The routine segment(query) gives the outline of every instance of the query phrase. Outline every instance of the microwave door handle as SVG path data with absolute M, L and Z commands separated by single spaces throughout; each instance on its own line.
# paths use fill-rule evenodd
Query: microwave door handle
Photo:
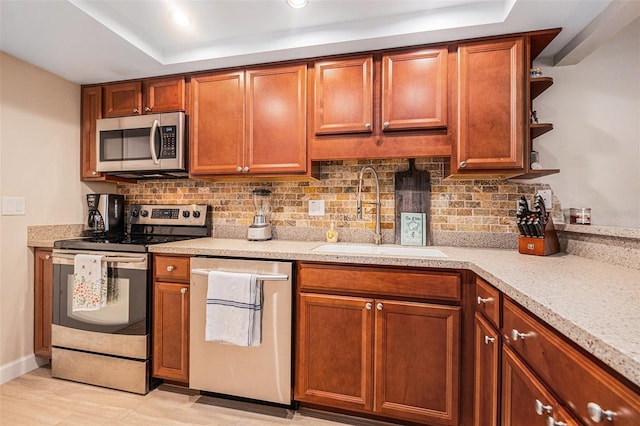
M 160 124 L 158 120 L 154 120 L 151 128 L 149 140 L 150 142 L 150 150 L 153 161 L 155 165 L 159 165 L 159 162 L 157 154 L 155 150 L 155 140 L 157 132 L 159 125 Z

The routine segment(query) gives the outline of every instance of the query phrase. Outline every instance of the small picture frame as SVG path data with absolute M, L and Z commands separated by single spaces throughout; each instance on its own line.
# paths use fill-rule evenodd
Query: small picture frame
M 401 215 L 401 245 L 420 246 L 426 246 L 426 237 L 427 221 L 425 213 L 419 213 L 403 212 Z

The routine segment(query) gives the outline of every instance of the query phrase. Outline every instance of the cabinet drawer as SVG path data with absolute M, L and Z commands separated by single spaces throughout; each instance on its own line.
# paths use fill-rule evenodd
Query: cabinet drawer
M 189 267 L 190 263 L 190 257 L 167 256 L 157 255 L 154 258 L 154 280 L 168 281 L 173 282 L 189 282 L 190 278 L 190 271 Z
M 597 424 L 590 418 L 587 406 L 595 404 L 605 410 L 609 410 L 615 414 L 613 422 L 609 422 L 603 417 L 603 423 L 619 426 L 636 425 L 640 424 L 640 394 L 625 385 L 608 373 L 601 367 L 533 316 L 519 307 L 513 302 L 505 298 L 503 317 L 504 325 L 503 329 L 504 339 L 535 371 L 565 403 L 566 407 L 571 407 L 579 418 L 587 424 Z
M 480 278 L 476 276 L 476 312 L 480 313 L 498 329 L 501 325 L 501 293 L 492 286 Z
M 342 266 L 302 263 L 299 267 L 299 284 L 302 290 L 309 291 L 334 291 L 347 292 L 355 294 L 404 297 L 457 301 L 461 300 L 460 278 L 459 274 L 454 272 L 436 272 L 430 271 L 369 267 Z

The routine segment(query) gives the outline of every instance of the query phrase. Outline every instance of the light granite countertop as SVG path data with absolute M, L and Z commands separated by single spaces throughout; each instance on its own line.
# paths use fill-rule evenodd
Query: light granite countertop
M 282 241 L 252 242 L 236 239 L 203 238 L 151 246 L 150 250 L 157 253 L 295 260 L 422 267 L 468 269 L 480 276 L 609 366 L 640 387 L 640 286 L 638 282 L 639 270 L 563 253 L 544 257 L 524 255 L 512 250 L 461 248 L 457 247 L 432 247 L 445 253 L 447 258 L 395 257 L 379 255 L 329 254 L 311 251 L 324 242 Z

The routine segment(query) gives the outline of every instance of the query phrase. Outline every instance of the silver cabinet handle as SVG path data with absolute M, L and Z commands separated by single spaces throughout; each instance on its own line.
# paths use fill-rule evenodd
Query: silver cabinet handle
M 169 272 L 171 272 L 176 268 L 172 265 L 168 265 L 166 269 Z
M 147 106 L 144 110 L 146 111 L 144 112 L 151 112 L 151 108 Z
M 481 298 L 479 295 L 477 298 L 477 304 L 480 305 L 492 302 L 494 299 L 491 297 L 485 298 Z
M 133 108 L 132 112 L 138 114 L 136 113 L 140 113 L 139 112 L 138 108 Z
M 365 305 L 365 307 L 367 310 L 371 310 L 372 307 L 372 303 L 368 302 Z
M 237 170 L 238 173 L 241 173 L 242 171 L 242 167 L 240 166 L 238 166 L 236 170 Z
M 248 166 L 245 166 L 243 170 L 244 173 L 248 173 L 250 169 L 249 168 Z
M 546 420 L 546 426 L 568 426 L 568 424 L 564 422 L 560 421 L 556 421 L 553 417 L 549 416 L 548 416 Z
M 541 416 L 545 414 L 545 413 L 550 414 L 552 413 L 553 407 L 550 405 L 544 405 L 540 400 L 536 399 L 535 402 L 535 410 L 537 414 Z
M 516 329 L 512 329 L 511 334 L 511 339 L 515 341 L 520 340 L 524 340 L 529 337 L 531 337 L 535 334 L 531 333 L 522 333 L 520 332 Z
M 188 289 L 186 288 L 181 288 L 181 290 L 180 290 L 182 294 L 185 294 L 186 293 Z
M 609 421 L 613 421 L 615 416 L 618 414 L 613 411 L 609 410 L 603 410 L 601 406 L 594 402 L 589 402 L 587 405 L 587 409 L 589 417 L 595 422 L 598 423 L 602 422 L 605 419 Z
M 377 310 L 381 311 L 383 308 L 383 304 L 381 303 L 377 303 L 376 308 Z
M 384 127 L 387 128 L 389 127 L 390 123 L 387 121 L 386 120 L 383 124 Z
M 461 161 L 459 165 L 460 167 L 461 168 L 465 168 L 467 166 L 467 162 L 463 161 L 462 162 Z
M 490 337 L 486 335 L 485 334 L 484 339 L 485 344 L 487 344 L 495 342 L 495 338 Z
M 366 129 L 370 129 L 371 128 L 371 124 L 369 123 L 365 123 L 365 127 Z

